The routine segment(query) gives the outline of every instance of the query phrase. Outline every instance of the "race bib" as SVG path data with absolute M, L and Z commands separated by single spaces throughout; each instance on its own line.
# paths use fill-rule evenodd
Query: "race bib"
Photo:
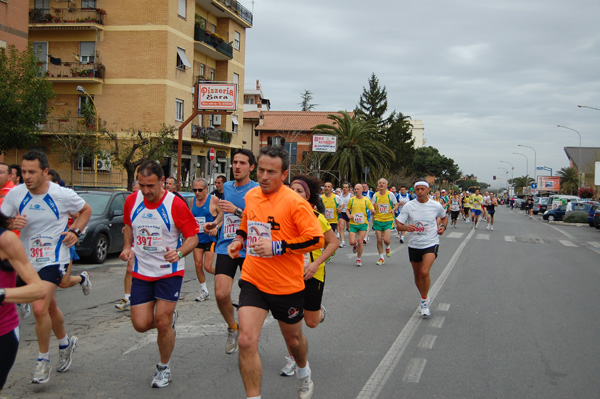
M 325 211 L 325 215 L 324 215 L 326 219 L 333 219 L 334 217 L 334 209 L 332 208 L 326 208 Z
M 48 262 L 55 258 L 55 254 L 56 248 L 54 241 L 55 241 L 52 237 L 44 236 L 35 236 L 30 239 L 30 251 L 29 256 L 33 264 L 34 263 L 43 263 Z
M 365 218 L 364 213 L 357 213 L 353 214 L 353 219 L 355 224 L 364 224 L 365 222 Z
M 385 203 L 383 204 L 378 204 L 378 212 L 381 214 L 385 214 L 390 212 L 390 209 L 389 204 Z
M 304 256 L 304 269 L 306 270 L 308 267 L 310 263 L 310 258 L 309 253 L 305 253 Z
M 421 222 L 417 222 L 415 223 L 416 227 L 415 233 L 418 235 L 426 235 L 429 230 L 430 230 L 430 226 Z
M 233 214 L 229 213 L 225 213 L 223 217 L 223 235 L 224 239 L 233 239 L 236 235 L 236 231 L 240 228 L 241 219 Z
M 199 231 L 199 233 L 204 233 L 204 227 L 206 223 L 206 218 L 204 217 L 195 217 L 195 219 L 198 225 Z
M 160 227 L 156 226 L 147 225 L 145 226 L 141 226 L 137 228 L 135 236 L 135 245 L 147 252 L 164 252 L 165 250 L 162 245 L 163 243 L 162 231 Z
M 248 255 L 260 257 L 254 250 L 253 248 L 250 248 L 250 244 L 256 243 L 259 239 L 263 238 L 272 241 L 271 230 L 271 225 L 266 223 L 259 222 L 253 221 L 248 221 Z

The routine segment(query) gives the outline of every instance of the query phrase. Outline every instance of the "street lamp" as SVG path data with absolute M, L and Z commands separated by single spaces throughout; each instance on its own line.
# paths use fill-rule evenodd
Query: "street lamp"
M 600 109 L 598 108 L 582 105 L 577 105 L 577 107 L 582 108 L 586 108 L 595 110 L 600 111 Z
M 81 86 L 77 86 L 76 90 L 81 93 L 85 95 L 89 98 L 93 105 L 96 119 L 95 129 L 96 133 L 96 145 L 98 144 L 99 136 L 99 119 L 97 110 L 96 105 L 91 95 Z M 94 185 L 97 186 L 98 163 L 98 155 L 99 154 L 95 153 L 94 162 Z
M 582 163 L 581 152 L 581 133 L 576 130 L 572 128 L 565 126 L 559 124 L 558 127 L 567 129 L 573 131 L 577 133 L 579 137 L 579 162 L 578 166 L 579 176 L 579 183 L 580 189 L 582 186 L 582 168 L 581 161 Z
M 511 165 L 511 179 L 515 180 L 514 179 L 514 167 L 512 163 L 505 161 L 504 161 L 500 160 L 502 161 L 498 161 L 502 163 L 506 163 L 510 165 Z
M 525 145 L 518 144 L 518 146 L 522 147 L 526 147 L 532 149 L 534 152 L 534 181 L 537 185 L 537 171 L 536 173 L 537 165 L 537 155 L 535 149 L 532 147 Z
M 514 153 L 512 154 L 524 156 L 526 159 L 526 176 L 528 176 L 528 158 L 525 154 L 519 153 L 512 152 Z

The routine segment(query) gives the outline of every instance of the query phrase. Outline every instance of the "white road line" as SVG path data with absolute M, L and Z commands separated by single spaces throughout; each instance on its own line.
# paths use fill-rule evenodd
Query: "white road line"
M 448 311 L 450 307 L 450 304 L 446 303 L 439 303 L 437 309 L 439 311 Z
M 412 358 L 407 368 L 403 378 L 404 382 L 414 383 L 418 383 L 426 364 L 426 359 L 418 358 Z
M 559 240 L 559 241 L 563 246 L 572 247 L 578 247 L 578 245 L 577 245 L 572 242 L 568 240 Z
M 452 232 L 448 234 L 447 237 L 452 238 L 460 238 L 465 234 L 461 232 Z
M 390 348 L 363 387 L 361 391 L 357 396 L 357 399 L 373 399 L 377 398 L 387 381 L 391 376 L 418 327 L 423 319 L 418 316 L 419 310 L 418 308 L 400 333 Z M 464 241 L 461 243 L 451 259 L 429 292 L 430 303 L 434 300 L 452 271 L 466 245 L 474 234 L 472 229 Z
M 431 319 L 430 326 L 430 327 L 435 328 L 442 328 L 445 321 L 445 317 L 441 316 L 435 316 Z
M 600 248 L 600 242 L 588 242 L 586 243 L 595 248 Z
M 516 237 L 514 236 L 504 236 L 505 241 L 510 242 L 516 242 Z
M 429 334 L 425 334 L 421 339 L 418 345 L 419 349 L 433 349 L 434 344 L 437 337 L 436 335 Z
M 483 240 L 490 240 L 490 234 L 485 234 L 481 233 L 476 236 L 476 239 Z

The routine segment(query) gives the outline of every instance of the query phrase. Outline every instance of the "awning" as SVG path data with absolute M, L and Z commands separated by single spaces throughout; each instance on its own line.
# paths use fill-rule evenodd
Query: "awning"
M 191 68 L 192 66 L 189 61 L 187 57 L 186 58 L 185 50 L 178 47 L 177 50 L 178 55 L 182 62 L 185 67 Z
M 227 161 L 227 159 L 223 157 L 217 157 L 217 161 L 222 163 L 226 163 Z
M 239 125 L 239 123 L 236 115 L 232 115 L 232 120 L 233 124 L 238 125 Z

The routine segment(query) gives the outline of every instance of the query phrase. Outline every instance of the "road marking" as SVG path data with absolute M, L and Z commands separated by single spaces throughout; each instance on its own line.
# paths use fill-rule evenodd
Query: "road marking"
M 434 344 L 437 337 L 436 335 L 429 334 L 425 334 L 421 339 L 418 345 L 419 349 L 433 349 Z
M 356 397 L 358 399 L 373 399 L 377 398 L 399 362 L 405 350 L 423 319 L 418 315 L 420 313 L 418 308 L 400 333 L 390 348 Z M 434 300 L 452 271 L 466 245 L 474 234 L 472 229 L 464 241 L 460 244 L 453 256 L 434 284 L 429 293 L 430 303 Z
M 452 238 L 461 238 L 464 234 L 465 233 L 457 232 L 452 232 L 447 235 L 447 237 Z
M 595 248 L 600 248 L 600 242 L 588 242 L 586 243 Z
M 578 245 L 577 245 L 572 242 L 568 240 L 559 240 L 559 241 L 563 246 L 572 247 L 578 247 Z
M 504 236 L 505 241 L 510 242 L 516 242 L 516 237 L 514 236 Z
M 441 316 L 435 316 L 431 319 L 430 326 L 430 327 L 435 328 L 442 328 L 445 320 L 445 317 Z
M 446 303 L 439 303 L 438 306 L 437 310 L 440 311 L 448 311 L 450 307 L 450 304 Z
M 490 234 L 485 234 L 481 233 L 476 236 L 476 239 L 483 240 L 490 240 Z
M 407 368 L 403 378 L 404 382 L 414 383 L 418 383 L 426 364 L 426 359 L 418 358 L 412 358 Z

